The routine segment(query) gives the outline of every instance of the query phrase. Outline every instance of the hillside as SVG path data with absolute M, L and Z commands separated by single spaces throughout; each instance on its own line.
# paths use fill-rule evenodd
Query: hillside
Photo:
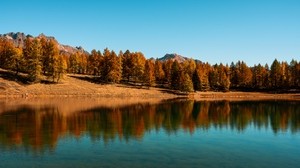
M 0 98 L 14 98 L 66 98 L 64 97 L 73 98 L 99 98 L 122 99 L 122 101 L 135 100 L 156 100 L 180 98 L 188 98 L 196 100 L 248 100 L 271 99 L 287 99 L 300 100 L 300 94 L 273 94 L 253 92 L 208 92 L 194 92 L 187 95 L 181 95 L 175 94 L 171 90 L 159 88 L 151 87 L 134 86 L 126 84 L 102 84 L 94 83 L 86 79 L 90 77 L 89 75 L 79 75 L 69 74 L 59 83 L 52 84 L 50 83 L 45 83 L 25 84 L 21 81 L 15 79 L 13 80 L 7 77 L 7 71 L 0 68 Z
M 166 92 L 164 89 L 143 87 L 138 86 L 138 87 L 128 85 L 118 84 L 99 84 L 87 81 L 81 79 L 89 77 L 88 75 L 67 75 L 60 83 L 56 84 L 47 83 L 23 84 L 21 80 L 16 81 L 16 79 L 13 80 L 7 77 L 7 71 L 0 68 L 0 97 L 4 98 L 13 97 L 19 98 L 44 97 L 102 97 L 121 98 L 125 97 L 146 98 L 173 98 L 176 96 Z

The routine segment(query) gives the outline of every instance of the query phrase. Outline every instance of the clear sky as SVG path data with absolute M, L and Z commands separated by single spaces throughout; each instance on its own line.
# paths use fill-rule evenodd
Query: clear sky
M 168 53 L 176 53 L 211 63 L 229 63 L 233 61 L 243 60 L 249 65 L 270 63 L 276 58 L 281 61 L 285 60 L 289 62 L 293 59 L 300 60 L 300 0 L 92 0 L 2 0 L 0 4 L 0 34 L 11 32 L 22 32 L 36 36 L 41 33 L 55 37 L 61 43 L 76 46 L 81 46 L 89 51 L 93 49 L 102 50 L 107 47 L 117 52 L 121 50 L 140 51 L 144 53 L 147 58 L 154 57 L 161 57 Z

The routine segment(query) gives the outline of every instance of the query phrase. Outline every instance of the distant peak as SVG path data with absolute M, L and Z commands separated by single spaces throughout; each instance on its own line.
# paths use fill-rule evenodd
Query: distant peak
M 163 57 L 158 59 L 161 61 L 165 61 L 170 60 L 175 61 L 175 60 L 179 62 L 183 62 L 189 58 L 180 55 L 176 53 L 171 53 L 173 54 L 167 54 Z
M 58 45 L 58 49 L 59 47 L 60 52 L 68 55 L 73 54 L 77 52 L 87 53 L 89 52 L 85 51 L 82 47 L 73 47 L 66 45 L 61 44 L 52 36 L 48 36 L 43 33 L 41 33 L 36 37 L 35 38 L 42 39 L 40 38 L 44 38 L 47 40 L 54 40 Z M 22 47 L 24 46 L 25 40 L 27 37 L 32 38 L 34 38 L 35 37 L 31 35 L 29 34 L 25 35 L 27 34 L 21 32 L 13 33 L 15 32 L 11 32 L 4 34 L 0 34 L 0 37 L 3 38 L 7 39 L 13 42 L 15 46 Z

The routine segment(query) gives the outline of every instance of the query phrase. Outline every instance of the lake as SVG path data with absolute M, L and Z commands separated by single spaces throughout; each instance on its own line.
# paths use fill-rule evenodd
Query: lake
M 141 167 L 145 168 L 162 167 L 277 167 L 298 167 L 300 163 L 300 101 L 278 101 L 274 100 L 252 101 L 204 101 L 182 100 L 168 100 L 152 103 L 148 102 L 118 104 L 114 106 L 114 103 L 107 100 L 99 104 L 93 102 L 93 100 L 79 101 L 73 103 L 69 101 L 26 103 L 22 102 L 0 101 L 0 167 L 107 167 Z

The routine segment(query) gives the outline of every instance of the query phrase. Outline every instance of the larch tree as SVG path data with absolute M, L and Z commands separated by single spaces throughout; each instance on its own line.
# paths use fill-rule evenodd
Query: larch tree
M 88 59 L 88 74 L 94 75 L 95 76 L 99 76 L 100 74 L 100 66 L 102 55 L 100 51 L 92 50 L 90 55 Z
M 28 42 L 29 43 L 24 46 L 29 48 L 25 48 L 26 54 L 26 62 L 29 80 L 33 82 L 37 82 L 41 80 L 42 67 L 41 56 L 41 46 L 40 41 L 36 38 L 31 41 L 33 42 L 28 41 Z
M 22 50 L 21 48 L 14 48 L 15 52 L 14 50 L 15 54 L 10 58 L 10 68 L 14 71 L 16 76 L 18 75 L 18 73 L 24 69 L 24 60 Z
M 122 77 L 122 68 L 121 57 L 118 57 L 114 51 L 112 51 L 110 56 L 109 63 L 108 61 L 109 66 L 107 67 L 109 67 L 108 71 L 107 80 L 114 83 L 119 83 L 121 81 Z
M 21 67 L 22 59 L 22 51 L 20 48 L 16 48 L 12 42 L 6 39 L 0 39 L 0 66 L 1 68 L 10 69 L 15 71 L 17 75 Z
M 79 73 L 79 64 L 80 58 L 79 54 L 81 53 L 77 52 L 75 53 L 70 55 L 69 60 L 68 66 L 69 64 L 68 71 L 70 73 Z
M 236 64 L 238 64 L 238 69 L 237 76 L 238 86 L 244 88 L 250 87 L 252 83 L 252 72 L 250 68 L 248 67 L 246 63 L 242 61 L 241 63 L 240 61 Z
M 85 74 L 87 73 L 88 65 L 88 56 L 87 54 L 83 52 L 79 52 L 79 64 L 78 66 L 80 75 L 81 74 Z
M 171 70 L 171 89 L 178 90 L 180 89 L 180 79 L 181 71 L 181 67 L 177 60 L 175 60 L 172 65 Z
M 150 60 L 146 60 L 145 65 L 144 78 L 144 82 L 145 82 L 147 86 L 153 86 L 155 82 L 155 69 L 154 65 L 155 66 L 153 62 Z
M 155 61 L 155 79 L 157 83 L 163 83 L 165 77 L 165 73 L 163 69 L 163 64 L 162 66 L 161 60 L 160 62 L 157 58 Z
M 183 62 L 183 68 L 184 72 L 188 74 L 190 77 L 191 79 L 196 68 L 196 63 L 194 59 L 187 59 L 187 60 Z
M 122 75 L 123 79 L 127 79 L 127 82 L 129 82 L 133 72 L 133 54 L 128 50 L 126 50 L 122 57 Z
M 67 62 L 65 58 L 64 59 L 63 55 L 59 55 L 58 58 L 57 63 L 54 65 L 56 65 L 54 73 L 54 79 L 56 79 L 56 82 L 59 82 L 64 76 L 66 72 L 67 68 Z
M 277 59 L 275 59 L 272 64 L 271 66 L 270 75 L 271 86 L 274 88 L 278 88 L 280 86 L 282 77 L 281 70 L 281 66 Z
M 42 61 L 43 71 L 44 75 L 47 75 L 50 79 L 51 77 L 53 82 L 56 80 L 57 76 L 58 67 L 59 61 L 59 53 L 58 44 L 52 39 L 49 40 L 45 42 L 41 42 L 42 46 L 41 55 L 42 53 Z M 44 37 L 40 40 L 43 41 Z
M 201 90 L 201 86 L 200 71 L 198 67 L 196 70 L 195 68 L 195 70 L 192 77 L 193 86 L 195 91 L 200 91 Z
M 253 74 L 252 79 L 252 83 L 253 87 L 257 88 L 258 89 L 262 89 L 264 86 L 264 82 L 266 74 L 266 71 L 264 67 L 260 64 L 256 65 L 254 65 L 253 69 L 252 67 Z
M 114 51 L 110 51 L 106 48 L 104 51 L 103 56 L 103 61 L 101 69 L 101 76 L 103 81 L 107 82 L 111 82 L 116 83 L 120 82 L 120 81 L 122 77 L 122 69 L 121 58 L 118 57 Z
M 101 68 L 101 77 L 103 81 L 108 82 L 108 76 L 110 68 L 110 66 L 109 62 L 111 57 L 111 53 L 109 49 L 107 47 L 105 50 L 104 48 L 103 56 L 103 60 Z
M 217 65 L 214 65 L 209 72 L 209 78 L 210 88 L 214 90 L 218 90 L 220 86 L 219 79 L 219 73 L 218 75 Z
M 165 77 L 164 82 L 168 84 L 171 84 L 171 75 L 172 77 L 171 73 L 172 74 L 171 70 L 172 72 L 171 68 L 172 70 L 173 61 L 170 59 L 164 62 L 163 63 L 163 68 L 165 75 Z
M 290 63 L 291 78 L 291 82 L 290 80 L 291 83 L 290 86 L 294 88 L 300 87 L 300 63 L 293 59 Z
M 133 76 L 135 80 L 134 80 L 135 82 L 140 81 L 144 80 L 143 79 L 145 64 L 146 59 L 145 59 L 144 55 L 140 52 L 137 52 L 133 54 L 133 59 L 132 57 L 133 63 L 133 69 L 132 76 Z
M 230 83 L 229 70 L 228 66 L 225 66 L 221 64 L 218 66 L 218 70 L 220 89 L 223 91 L 229 91 L 230 87 Z
M 179 87 L 178 89 L 183 92 L 190 92 L 194 91 L 193 84 L 192 80 L 191 79 L 189 74 L 183 71 L 181 71 L 179 77 Z

